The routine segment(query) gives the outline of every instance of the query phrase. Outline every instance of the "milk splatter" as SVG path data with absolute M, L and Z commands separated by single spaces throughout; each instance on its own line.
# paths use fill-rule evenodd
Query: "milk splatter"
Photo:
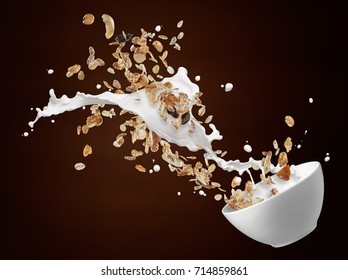
M 313 101 L 313 98 L 309 98 L 309 103 L 313 103 L 314 99 Z
M 50 75 L 54 73 L 54 70 L 52 69 L 48 69 L 47 72 L 49 75 Z
M 85 106 L 96 104 L 102 104 L 117 105 L 123 109 L 136 113 L 147 125 L 148 129 L 155 132 L 159 137 L 179 146 L 184 147 L 193 152 L 200 150 L 205 150 L 204 158 L 215 161 L 220 168 L 229 172 L 233 171 L 237 171 L 240 175 L 246 172 L 251 176 L 249 169 L 254 165 L 261 167 L 261 160 L 254 160 L 251 156 L 247 162 L 241 162 L 238 160 L 231 160 L 227 161 L 216 155 L 212 148 L 212 142 L 215 140 L 221 140 L 222 136 L 213 123 L 209 123 L 212 132 L 206 135 L 206 130 L 192 115 L 192 108 L 193 104 L 190 105 L 190 115 L 195 124 L 195 128 L 192 134 L 190 131 L 190 126 L 186 125 L 182 125 L 176 130 L 171 123 L 163 120 L 160 115 L 156 106 L 151 103 L 144 89 L 128 94 L 116 94 L 106 91 L 100 94 L 94 95 L 77 92 L 75 96 L 71 98 L 64 95 L 60 98 L 57 98 L 52 88 L 49 92 L 50 97 L 47 105 L 42 109 L 36 107 L 37 115 L 34 121 L 29 122 L 29 126 L 33 127 L 38 120 L 43 117 L 48 117 L 61 114 L 68 111 L 72 111 Z M 175 75 L 169 78 L 164 78 L 162 83 L 169 82 L 177 89 L 174 93 L 185 92 L 190 100 L 194 100 L 194 96 L 199 90 L 199 86 L 191 82 L 187 75 L 188 73 L 185 68 L 180 67 Z M 277 172 L 277 167 L 272 166 L 272 172 Z
M 243 148 L 245 152 L 249 153 L 252 152 L 252 148 L 249 144 L 245 144 Z
M 30 134 L 28 132 L 24 132 L 23 135 L 25 137 L 26 137 Z
M 197 82 L 201 80 L 201 76 L 200 75 L 196 75 L 195 77 L 195 81 L 197 81 Z
M 160 166 L 156 164 L 156 165 L 153 166 L 153 171 L 155 172 L 159 172 L 160 170 Z
M 97 89 L 101 89 L 101 85 L 99 84 L 97 84 L 96 87 Z
M 225 87 L 225 92 L 230 92 L 233 88 L 233 84 L 231 83 L 226 83 L 224 87 Z
M 324 159 L 325 162 L 328 162 L 330 159 L 329 153 L 326 153 L 326 155 Z
M 158 24 L 155 28 L 156 33 L 157 32 L 160 32 L 161 30 L 161 26 L 159 25 Z

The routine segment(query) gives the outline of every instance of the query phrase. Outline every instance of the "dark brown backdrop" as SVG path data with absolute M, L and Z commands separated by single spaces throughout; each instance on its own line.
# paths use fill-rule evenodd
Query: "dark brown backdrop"
M 5 259 L 332 259 L 345 258 L 346 232 L 341 226 L 344 221 L 344 197 L 346 192 L 341 173 L 337 172 L 345 147 L 343 134 L 343 76 L 341 71 L 343 51 L 343 32 L 346 23 L 341 16 L 342 7 L 333 4 L 308 6 L 291 4 L 252 3 L 248 1 L 213 1 L 209 4 L 198 1 L 170 2 L 130 1 L 48 1 L 38 4 L 27 1 L 6 1 L 1 19 L 2 35 L 1 57 L 2 63 L 2 138 L 6 141 L 2 147 L 1 219 L 1 241 L 0 258 Z M 48 118 L 40 121 L 35 128 L 35 132 L 26 138 L 21 136 L 34 116 L 31 107 L 41 107 L 47 104 L 49 88 L 54 88 L 59 96 L 64 93 L 71 97 L 78 90 L 94 93 L 105 72 L 97 70 L 83 83 L 65 77 L 66 68 L 75 63 L 84 63 L 89 45 L 95 46 L 98 55 L 103 58 L 110 54 L 100 16 L 106 12 L 114 17 L 118 34 L 121 30 L 137 34 L 141 27 L 152 31 L 157 24 L 163 25 L 163 33 L 173 35 L 177 32 L 176 23 L 183 18 L 185 36 L 181 42 L 183 50 L 179 52 L 171 51 L 168 60 L 174 67 L 187 66 L 191 78 L 198 74 L 203 78 L 199 83 L 208 112 L 214 115 L 214 122 L 225 138 L 213 147 L 229 150 L 226 158 L 248 159 L 242 148 L 246 140 L 254 147 L 253 156 L 258 157 L 263 150 L 270 149 L 273 138 L 280 140 L 290 136 L 303 147 L 291 153 L 292 164 L 318 159 L 322 164 L 325 176 L 325 201 L 317 229 L 311 234 L 295 244 L 277 249 L 253 241 L 231 226 L 221 214 L 222 203 L 215 202 L 211 191 L 206 198 L 193 194 L 193 184 L 170 173 L 157 154 L 144 157 L 141 162 L 149 167 L 153 157 L 162 167 L 161 172 L 152 175 L 135 172 L 132 162 L 123 161 L 123 156 L 129 153 L 130 144 L 118 149 L 112 147 L 121 119 L 106 120 L 103 126 L 93 130 L 86 136 L 77 137 L 75 131 L 77 125 L 83 123 L 87 113 L 81 110 L 56 117 L 53 125 Z M 73 168 L 74 163 L 82 159 L 81 152 L 86 142 L 94 147 L 93 157 L 87 158 L 87 169 L 77 173 Z M 82 17 L 87 11 L 96 15 L 96 23 L 90 27 L 81 24 Z M 217 171 L 216 180 L 228 185 L 233 175 Z M 289 130 L 282 120 L 287 113 L 296 119 L 296 126 Z M 219 85 L 230 81 L 235 85 L 233 91 L 227 95 Z M 327 164 L 323 159 L 328 151 L 332 159 Z M 55 69 L 54 75 L 46 75 L 47 68 Z M 308 97 L 314 98 L 314 104 L 309 104 Z M 179 191 L 183 194 L 179 197 L 175 194 Z

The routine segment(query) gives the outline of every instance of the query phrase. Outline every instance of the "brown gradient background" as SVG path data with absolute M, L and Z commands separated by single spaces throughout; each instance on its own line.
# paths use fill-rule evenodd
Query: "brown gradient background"
M 0 258 L 5 259 L 337 259 L 346 258 L 347 232 L 342 227 L 346 221 L 345 197 L 346 187 L 338 170 L 346 146 L 343 112 L 343 38 L 346 34 L 346 22 L 340 14 L 343 8 L 334 4 L 308 6 L 291 4 L 252 3 L 248 1 L 212 1 L 208 4 L 198 1 L 162 1 L 158 3 L 147 1 L 51 1 L 36 3 L 26 1 L 5 1 L 1 18 L 2 36 L 1 57 L 2 63 L 2 138 L 5 142 L 2 147 L 2 163 L 0 195 L 1 241 Z M 80 110 L 55 117 L 56 122 L 52 124 L 49 119 L 40 120 L 30 137 L 25 138 L 20 135 L 28 129 L 26 123 L 36 117 L 30 107 L 42 107 L 47 104 L 49 88 L 54 88 L 58 96 L 64 93 L 72 97 L 77 90 L 93 93 L 101 92 L 94 88 L 105 76 L 105 68 L 86 72 L 87 76 L 85 82 L 79 82 L 76 77 L 69 79 L 65 77 L 66 68 L 75 63 L 85 64 L 89 46 L 94 46 L 98 56 L 110 61 L 112 48 L 107 46 L 100 16 L 107 12 L 115 18 L 117 34 L 124 30 L 138 35 L 140 27 L 152 31 L 157 24 L 163 25 L 162 32 L 170 36 L 177 34 L 176 23 L 183 18 L 185 37 L 181 40 L 182 52 L 170 51 L 168 61 L 176 68 L 181 65 L 188 68 L 191 80 L 198 74 L 203 77 L 199 83 L 208 114 L 214 114 L 214 122 L 225 138 L 213 147 L 229 151 L 226 158 L 246 160 L 250 156 L 241 149 L 247 139 L 253 147 L 253 156 L 258 157 L 263 150 L 271 149 L 272 140 L 276 138 L 281 142 L 289 135 L 296 144 L 302 143 L 302 148 L 290 153 L 291 162 L 296 164 L 317 159 L 322 163 L 325 177 L 325 200 L 317 229 L 307 237 L 289 246 L 276 249 L 249 239 L 227 222 L 221 213 L 223 202 L 214 202 L 212 190 L 205 198 L 193 193 L 193 185 L 185 178 L 179 178 L 169 172 L 157 153 L 143 157 L 138 162 L 150 168 L 153 157 L 162 167 L 161 172 L 154 174 L 141 174 L 134 169 L 134 163 L 123 160 L 132 147 L 128 144 L 119 149 L 113 148 L 112 143 L 119 131 L 118 126 L 125 118 L 106 119 L 102 126 L 91 130 L 87 136 L 76 136 L 76 125 L 83 123 L 88 112 Z M 82 16 L 89 11 L 97 17 L 93 26 L 81 25 Z M 233 175 L 218 171 L 214 179 L 228 185 Z M 93 147 L 93 155 L 84 160 L 82 156 L 82 147 L 87 143 Z M 296 125 L 290 130 L 282 120 L 288 113 L 296 119 Z M 83 172 L 75 172 L 73 164 L 83 159 L 88 166 Z M 233 91 L 227 94 L 220 87 L 220 83 L 234 83 Z M 330 152 L 331 162 L 324 163 L 325 152 Z M 48 67 L 55 70 L 54 75 L 46 75 Z M 314 104 L 309 104 L 308 97 L 314 98 Z

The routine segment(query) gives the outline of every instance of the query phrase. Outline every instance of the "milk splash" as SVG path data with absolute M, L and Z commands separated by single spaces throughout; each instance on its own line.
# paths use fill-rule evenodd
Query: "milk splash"
M 117 105 L 123 109 L 134 113 L 144 120 L 150 130 L 155 132 L 159 137 L 179 146 L 184 147 L 193 152 L 203 149 L 207 153 L 203 154 L 206 159 L 215 161 L 219 167 L 228 172 L 237 171 L 240 175 L 246 172 L 251 176 L 249 169 L 253 166 L 261 167 L 261 161 L 254 160 L 251 156 L 247 162 L 241 162 L 238 160 L 231 160 L 227 161 L 216 155 L 212 148 L 212 141 L 217 140 L 221 140 L 223 137 L 213 123 L 208 125 L 212 130 L 212 134 L 207 134 L 205 128 L 196 120 L 192 114 L 193 101 L 190 106 L 190 116 L 195 124 L 195 128 L 191 134 L 189 125 L 182 125 L 176 129 L 172 125 L 169 121 L 164 121 L 159 114 L 156 106 L 151 103 L 144 89 L 139 90 L 130 94 L 116 94 L 106 91 L 100 94 L 94 95 L 77 92 L 75 96 L 69 99 L 65 94 L 61 98 L 57 98 L 52 88 L 49 92 L 50 98 L 47 106 L 42 109 L 36 107 L 37 115 L 34 121 L 29 122 L 29 125 L 32 129 L 34 125 L 41 117 L 48 117 L 61 114 L 68 111 L 72 111 L 85 106 L 96 104 Z M 187 75 L 188 73 L 185 68 L 180 67 L 175 75 L 169 78 L 164 78 L 163 83 L 170 82 L 176 90 L 174 94 L 181 92 L 185 92 L 190 100 L 194 100 L 194 95 L 199 92 L 199 88 L 197 84 L 191 82 Z M 272 166 L 274 172 L 276 172 L 276 167 Z

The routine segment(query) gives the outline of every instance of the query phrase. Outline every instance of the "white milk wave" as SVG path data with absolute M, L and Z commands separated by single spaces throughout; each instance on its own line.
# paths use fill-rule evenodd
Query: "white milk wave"
M 249 169 L 256 164 L 260 169 L 260 161 L 250 157 L 248 162 L 241 162 L 238 160 L 231 160 L 227 161 L 217 156 L 212 149 L 212 141 L 217 140 L 221 140 L 223 137 L 213 124 L 208 125 L 212 129 L 212 133 L 208 135 L 204 127 L 196 120 L 192 114 L 192 110 L 193 102 L 190 106 L 190 112 L 191 118 L 195 123 L 195 128 L 193 133 L 187 132 L 192 127 L 188 124 L 182 125 L 176 130 L 170 121 L 164 121 L 161 117 L 158 111 L 157 106 L 151 103 L 144 89 L 128 94 L 115 94 L 108 91 L 97 95 L 86 94 L 78 91 L 75 96 L 69 99 L 65 94 L 61 98 L 57 98 L 52 88 L 49 92 L 50 98 L 47 106 L 42 109 L 36 108 L 37 114 L 35 121 L 29 122 L 29 126 L 33 127 L 36 122 L 42 117 L 48 117 L 77 109 L 84 106 L 96 104 L 100 104 L 117 105 L 123 109 L 130 111 L 140 116 L 147 125 L 148 129 L 153 131 L 159 136 L 167 141 L 186 148 L 194 152 L 202 149 L 206 152 L 204 155 L 207 159 L 215 161 L 220 168 L 229 172 L 236 171 L 240 174 L 246 172 L 251 176 Z M 170 82 L 177 91 L 172 93 L 177 94 L 181 92 L 187 93 L 189 100 L 194 100 L 195 93 L 199 92 L 199 86 L 191 82 L 187 75 L 188 73 L 185 68 L 180 67 L 175 75 L 169 78 L 164 78 L 162 83 Z M 272 173 L 277 172 L 280 168 L 272 166 Z

